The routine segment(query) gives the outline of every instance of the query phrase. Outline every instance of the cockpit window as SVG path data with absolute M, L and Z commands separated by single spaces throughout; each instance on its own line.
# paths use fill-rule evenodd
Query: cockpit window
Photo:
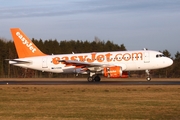
M 157 53 L 156 58 L 165 57 L 165 55 L 163 54 L 158 54 Z

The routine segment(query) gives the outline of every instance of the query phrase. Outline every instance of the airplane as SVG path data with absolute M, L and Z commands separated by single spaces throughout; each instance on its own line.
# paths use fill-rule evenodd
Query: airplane
M 123 51 L 103 52 L 81 53 L 64 54 L 54 55 L 49 55 L 45 54 L 39 50 L 37 46 L 22 32 L 20 28 L 11 28 L 10 30 L 12 35 L 18 56 L 18 58 L 9 60 L 9 64 L 10 64 L 21 67 L 26 68 L 37 70 L 44 72 L 61 73 L 88 74 L 87 80 L 90 82 L 99 82 L 101 79 L 100 75 L 103 75 L 108 78 L 128 78 L 128 72 L 131 71 L 135 71 L 144 70 L 147 74 L 146 80 L 149 81 L 151 80 L 150 70 L 164 68 L 172 65 L 173 61 L 172 60 L 161 53 L 157 51 L 149 50 L 143 49 L 145 50 Z

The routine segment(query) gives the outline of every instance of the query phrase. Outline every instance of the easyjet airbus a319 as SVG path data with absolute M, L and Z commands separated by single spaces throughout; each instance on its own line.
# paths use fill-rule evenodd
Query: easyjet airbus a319
M 102 52 L 83 53 L 77 54 L 69 54 L 51 55 L 47 55 L 40 51 L 24 33 L 18 28 L 11 28 L 11 31 L 14 42 L 16 49 L 19 58 L 10 60 L 9 63 L 16 66 L 38 70 L 43 71 L 55 73 L 71 73 L 84 74 L 88 74 L 88 76 L 87 80 L 90 81 L 100 81 L 100 75 L 104 75 L 105 77 L 112 78 L 127 78 L 128 76 L 128 71 L 145 70 L 147 74 L 147 80 L 150 81 L 151 79 L 149 72 L 149 70 L 156 69 L 164 68 L 169 66 L 173 64 L 173 62 L 170 58 L 166 57 L 161 53 L 156 51 L 145 50 L 129 51 Z

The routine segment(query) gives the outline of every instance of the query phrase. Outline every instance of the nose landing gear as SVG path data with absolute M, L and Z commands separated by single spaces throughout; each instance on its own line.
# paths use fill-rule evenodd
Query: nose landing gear
M 146 79 L 147 81 L 151 81 L 150 73 L 149 70 L 147 70 L 145 71 L 147 75 Z

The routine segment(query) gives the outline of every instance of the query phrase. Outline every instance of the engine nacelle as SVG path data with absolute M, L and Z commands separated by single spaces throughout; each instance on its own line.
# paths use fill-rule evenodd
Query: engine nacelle
M 117 66 L 113 67 L 105 67 L 103 72 L 105 77 L 112 78 L 127 78 L 128 77 L 128 73 L 127 72 L 123 72 L 121 67 L 120 66 Z

